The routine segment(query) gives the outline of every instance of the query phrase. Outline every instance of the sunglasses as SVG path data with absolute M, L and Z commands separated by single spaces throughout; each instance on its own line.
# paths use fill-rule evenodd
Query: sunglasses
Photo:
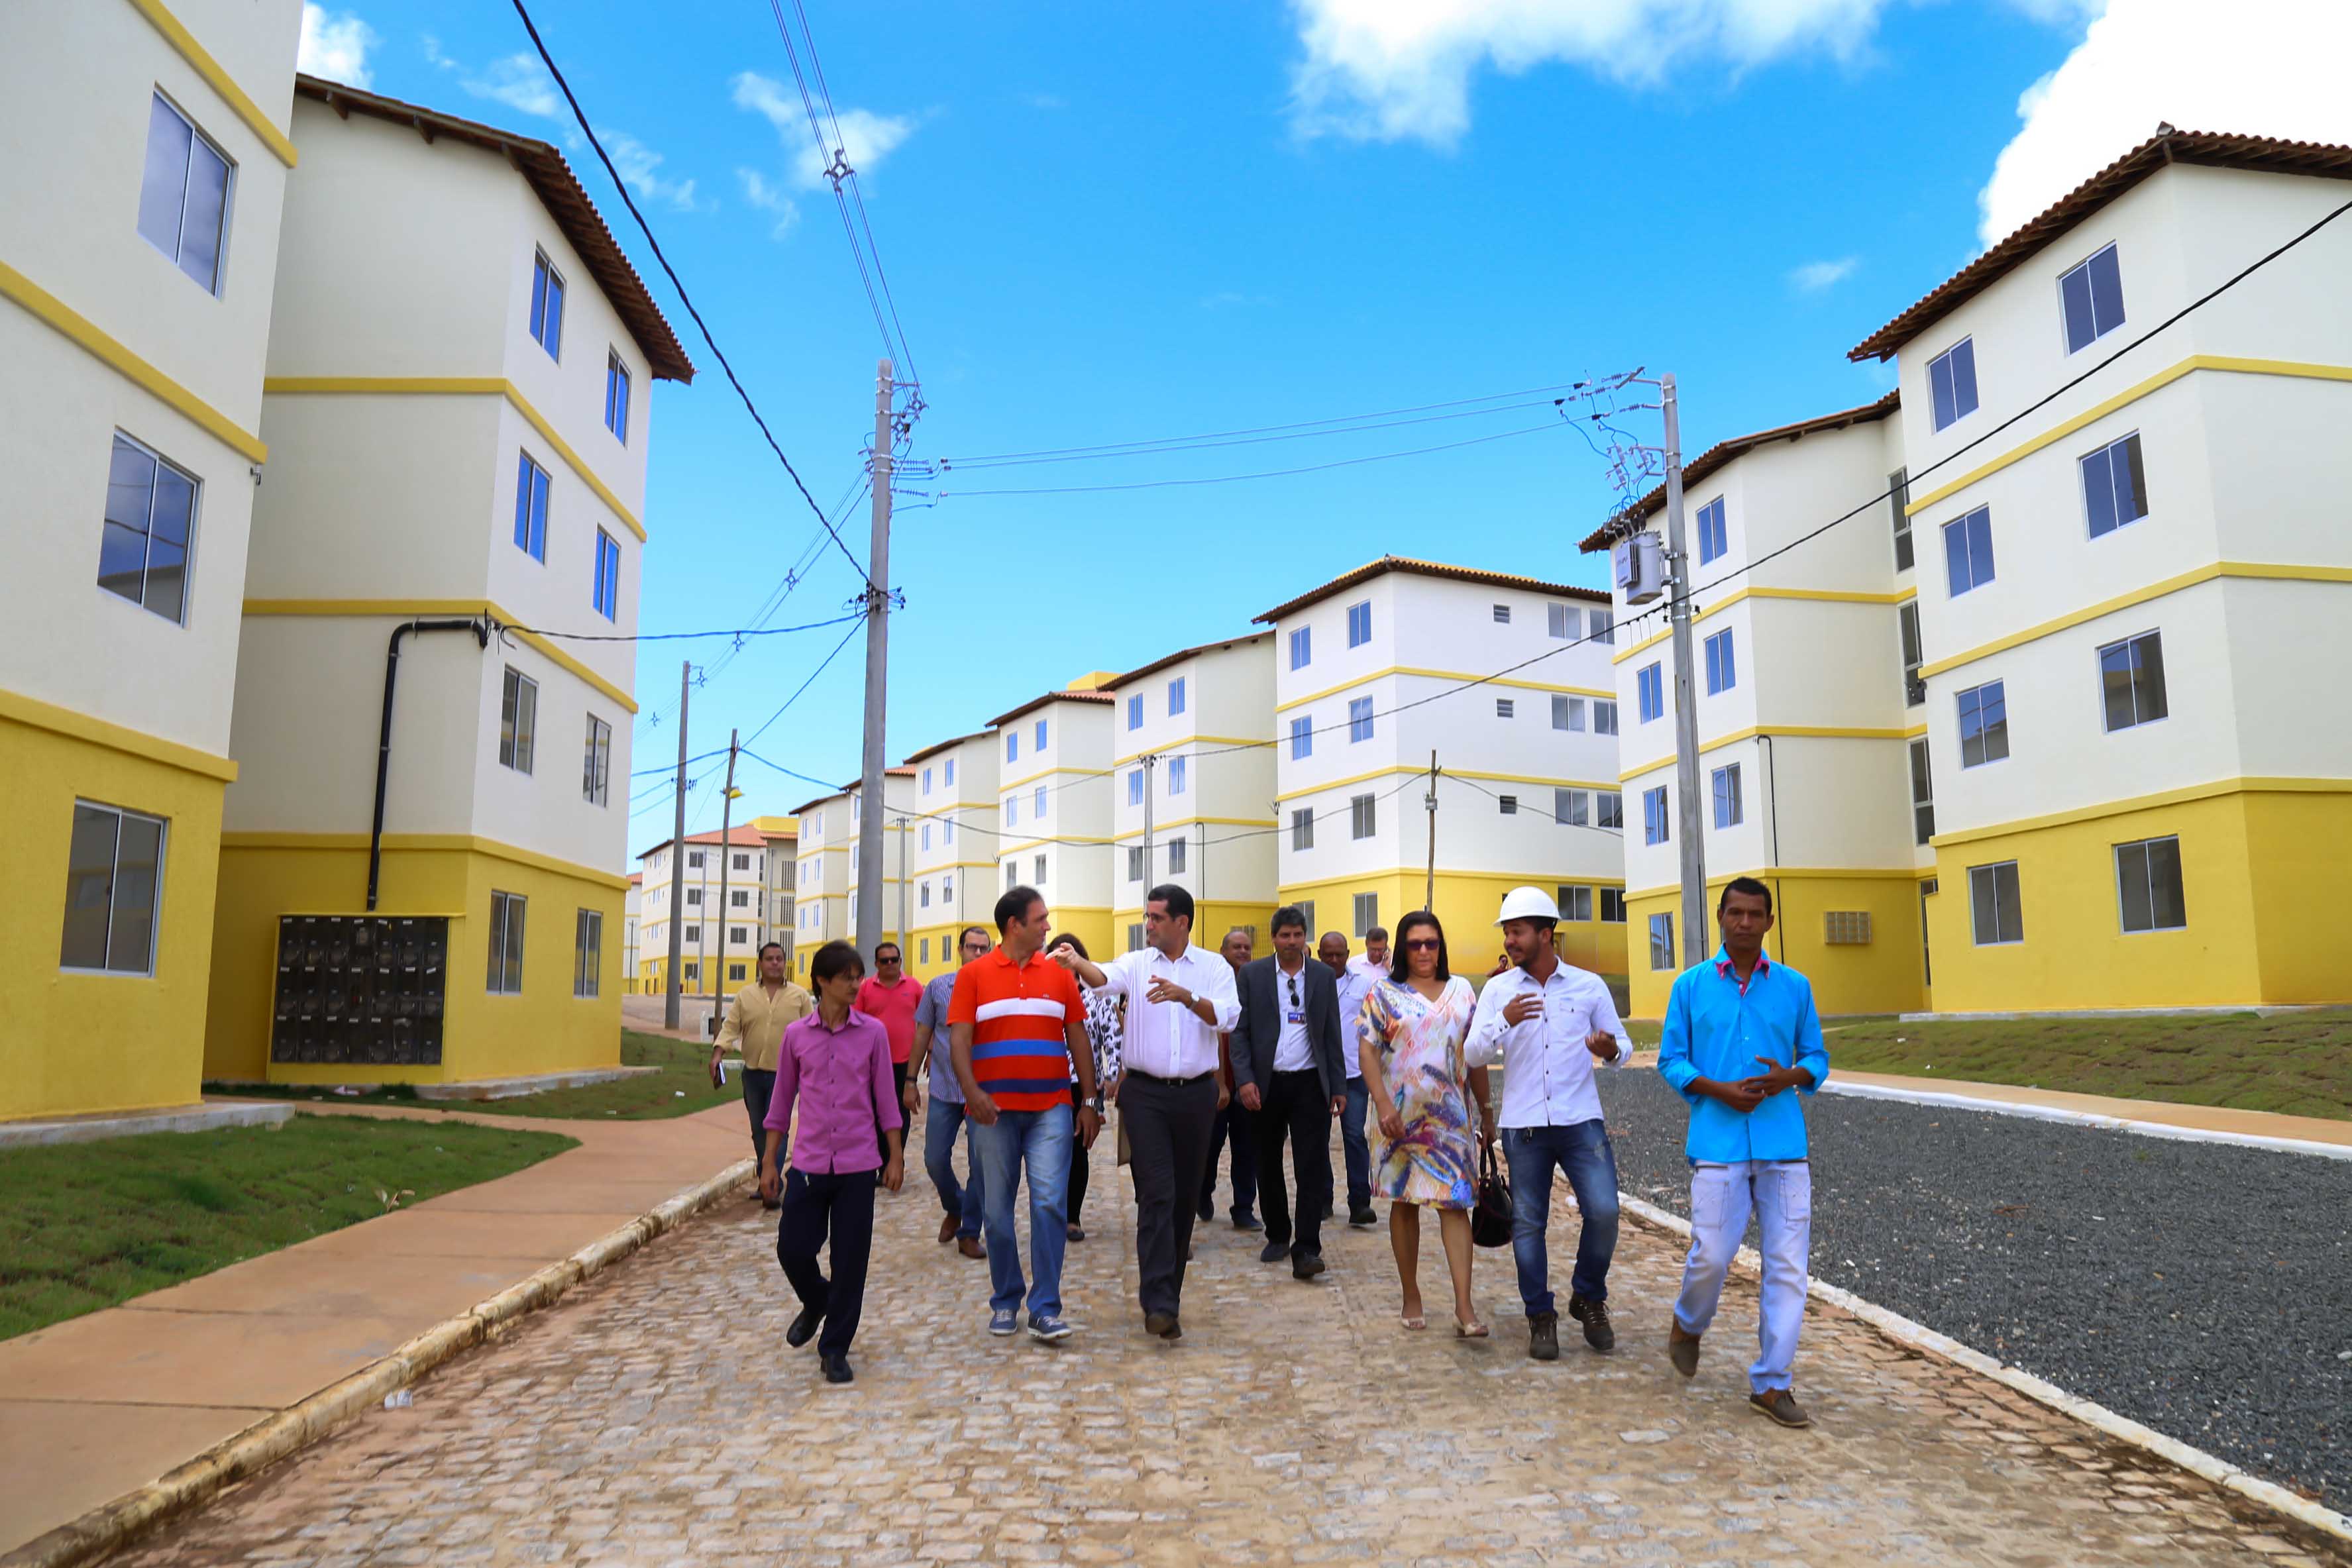
M 1441 940 L 1436 938 L 1415 938 L 1405 941 L 1402 945 L 1408 951 L 1436 951 L 1442 945 Z
M 1289 988 L 1289 998 L 1291 1005 L 1295 1007 L 1298 1006 L 1300 1001 L 1299 989 L 1299 982 L 1297 977 L 1286 977 Z

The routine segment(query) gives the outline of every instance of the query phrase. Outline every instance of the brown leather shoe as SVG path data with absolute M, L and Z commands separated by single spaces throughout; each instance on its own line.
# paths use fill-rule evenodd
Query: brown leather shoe
M 1679 1323 L 1671 1320 L 1667 1350 L 1670 1360 L 1677 1372 L 1685 1378 L 1694 1377 L 1698 1367 L 1701 1336 L 1688 1333 L 1681 1329 Z
M 943 1217 L 938 1234 L 938 1240 L 942 1246 L 955 1240 L 960 1223 L 959 1216 L 948 1215 Z
M 958 1249 L 962 1258 L 977 1260 L 986 1256 L 984 1246 L 977 1237 L 965 1236 L 958 1238 Z
M 1786 1388 L 1751 1394 L 1749 1403 L 1781 1427 L 1791 1428 L 1804 1428 L 1811 1424 L 1811 1418 Z

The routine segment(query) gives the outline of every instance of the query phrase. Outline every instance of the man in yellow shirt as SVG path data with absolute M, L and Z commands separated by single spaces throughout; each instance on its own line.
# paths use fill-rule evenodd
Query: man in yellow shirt
M 759 950 L 759 978 L 735 995 L 715 1042 L 709 1066 L 714 1083 L 720 1082 L 720 1061 L 730 1049 L 741 1056 L 742 1099 L 749 1115 L 755 1161 L 763 1150 L 764 1121 L 772 1093 L 780 1049 L 785 1027 L 815 1010 L 810 993 L 784 977 L 785 959 L 782 944 L 771 942 Z M 763 1207 L 778 1208 L 777 1200 L 762 1197 Z

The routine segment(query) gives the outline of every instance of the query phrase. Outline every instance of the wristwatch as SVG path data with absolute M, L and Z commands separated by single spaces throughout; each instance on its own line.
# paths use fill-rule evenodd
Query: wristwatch
M 1092 1102 L 1092 1107 L 1099 1116 L 1104 1115 L 1106 1109 L 1106 1103 L 1104 1094 L 1098 1087 L 1094 1095 Z

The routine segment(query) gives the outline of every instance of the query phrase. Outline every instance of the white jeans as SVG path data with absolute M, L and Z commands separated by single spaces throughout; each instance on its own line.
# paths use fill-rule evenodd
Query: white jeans
M 1748 1371 L 1753 1392 L 1789 1388 L 1807 1291 L 1811 1207 L 1810 1166 L 1803 1160 L 1695 1164 L 1692 1174 L 1693 1239 L 1675 1312 L 1675 1321 L 1687 1333 L 1703 1334 L 1711 1324 L 1729 1267 L 1746 1233 L 1751 1207 L 1758 1218 L 1763 1274 L 1759 1297 L 1759 1356 Z

